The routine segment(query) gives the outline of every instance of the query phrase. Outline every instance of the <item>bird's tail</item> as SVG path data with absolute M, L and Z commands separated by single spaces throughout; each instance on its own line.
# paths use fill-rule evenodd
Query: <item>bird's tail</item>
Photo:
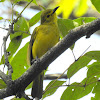
M 32 90 L 31 94 L 33 98 L 37 98 L 41 99 L 42 98 L 43 90 L 43 79 L 44 73 L 43 72 L 37 76 L 33 82 Z

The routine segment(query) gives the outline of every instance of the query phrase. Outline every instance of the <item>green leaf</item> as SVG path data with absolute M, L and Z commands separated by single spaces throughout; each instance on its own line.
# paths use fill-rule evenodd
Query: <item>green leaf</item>
M 22 41 L 22 37 L 20 35 L 19 37 L 13 38 L 10 43 L 8 49 L 7 47 L 7 52 L 11 53 L 10 54 L 8 58 L 8 59 L 11 63 L 11 60 L 14 58 L 12 57 L 13 55 L 16 51 L 20 45 L 21 41 Z M 0 64 L 4 64 L 5 63 L 4 56 L 4 54 L 1 60 Z
M 29 2 L 33 1 L 31 2 L 37 5 L 36 0 L 31 1 L 33 0 L 13 0 L 13 3 L 17 3 L 21 1 L 25 1 Z
M 100 61 L 99 56 L 100 58 L 100 51 L 92 51 L 88 52 L 80 58 L 79 59 L 79 60 L 73 63 L 68 70 L 67 75 L 68 78 L 72 77 L 74 74 L 82 68 L 86 66 L 89 67 L 87 65 L 90 61 L 96 59 L 94 60 Z
M 80 17 L 82 18 L 78 18 L 74 20 L 73 19 L 74 26 L 77 27 L 86 23 L 91 22 L 97 18 L 94 17 Z
M 37 4 L 36 0 L 32 0 L 34 1 L 30 0 L 25 0 L 23 1 L 31 2 L 32 1 L 32 3 L 36 4 L 37 6 Z M 22 1 L 23 0 L 21 0 L 21 1 Z
M 95 85 L 96 83 L 91 84 L 86 86 L 83 85 L 88 84 L 97 80 L 96 79 L 95 77 L 93 78 L 90 80 L 89 79 L 87 83 L 86 79 L 87 81 L 86 77 L 81 83 L 76 83 L 76 82 L 71 84 L 68 88 L 67 86 L 67 88 L 63 93 L 60 99 L 61 100 L 77 100 L 90 93 Z
M 73 96 L 75 89 L 74 91 L 75 87 L 76 86 L 70 86 L 68 87 L 67 87 L 65 91 L 63 93 L 60 99 L 60 100 L 75 100 L 77 99 Z M 75 85 L 79 86 L 81 84 L 77 83 L 74 83 L 70 85 Z M 83 88 L 82 86 L 81 90 Z M 74 99 L 72 99 L 72 98 L 73 98 Z
M 13 0 L 13 3 L 17 3 L 23 0 Z
M 42 11 L 39 12 L 29 20 L 29 25 L 30 27 L 37 23 L 40 19 L 40 18 Z
M 97 82 L 97 83 L 92 92 L 93 93 L 96 95 L 90 99 L 93 100 L 100 100 L 100 82 Z
M 0 20 L 4 19 L 2 18 L 4 17 L 0 17 Z
M 10 100 L 27 100 L 24 98 L 17 98 L 15 97 Z
M 7 85 L 6 85 L 2 79 L 0 79 L 0 89 L 6 88 Z
M 26 62 L 27 56 L 27 48 L 29 43 L 27 43 L 24 47 L 19 50 L 17 54 L 16 54 L 11 62 L 12 68 L 13 66 L 13 70 L 12 79 L 14 80 L 20 77 L 29 67 L 27 64 L 27 60 Z
M 24 38 L 28 36 L 29 36 L 29 26 L 27 22 L 24 17 L 23 17 L 19 18 L 19 19 L 14 25 L 14 31 L 15 33 L 10 35 L 10 39 L 12 40 L 14 38 L 18 36 L 22 36 L 22 38 Z
M 4 2 L 6 0 L 0 0 L 0 2 Z
M 58 26 L 61 33 L 61 36 L 64 37 L 68 34 L 70 30 L 74 28 L 74 24 L 72 20 L 68 19 L 58 19 Z M 72 50 L 73 50 L 74 46 L 74 44 L 69 48 Z
M 57 7 L 59 4 L 60 8 L 60 9 L 57 10 L 57 11 L 59 15 L 62 11 L 62 13 L 63 18 L 68 18 L 72 12 L 76 4 L 76 0 L 59 0 L 58 4 L 57 2 Z
M 72 20 L 68 19 L 58 19 L 58 26 L 61 33 L 63 37 L 67 35 L 70 30 L 74 28 L 74 24 Z
M 87 73 L 87 77 L 90 78 L 96 76 L 100 77 L 100 62 L 94 62 L 93 64 L 88 66 L 89 68 Z
M 33 0 L 32 3 L 36 4 L 37 6 L 37 4 L 36 0 Z
M 51 88 L 44 93 L 46 94 L 43 94 L 43 98 L 44 98 L 53 94 L 54 94 L 59 87 L 60 86 L 66 81 L 57 81 L 50 87 Z M 45 90 L 54 82 L 54 80 L 50 82 L 47 86 Z
M 95 86 L 97 82 L 95 81 L 97 81 L 97 77 L 93 77 L 88 79 L 88 77 L 87 77 L 80 83 L 84 85 L 84 90 L 80 91 L 82 93 L 79 94 L 78 99 L 83 97 L 84 96 L 85 96 L 91 92 Z M 78 93 L 78 88 L 77 91 Z M 81 88 L 81 87 L 80 86 L 80 88 Z
M 81 17 L 83 18 L 74 19 L 76 20 L 64 19 L 58 19 L 58 26 L 61 33 L 61 37 L 65 37 L 69 32 L 70 30 L 74 28 L 84 24 L 85 23 L 91 22 L 92 21 L 96 19 L 97 18 L 91 17 Z M 71 51 L 74 47 L 74 45 L 70 47 Z
M 63 37 L 68 34 L 69 31 L 74 28 L 84 24 L 85 23 L 91 22 L 92 21 L 96 19 L 95 17 L 80 17 L 82 18 L 78 18 L 74 20 L 66 19 L 58 19 L 58 26 L 61 32 Z
M 88 8 L 87 1 L 88 0 L 79 0 L 77 3 L 77 4 L 74 11 L 74 15 L 78 17 L 79 17 L 85 14 Z
M 24 89 L 26 90 L 32 88 L 32 86 L 33 82 L 32 82 Z
M 91 59 L 85 56 L 82 57 L 77 61 L 72 64 L 69 68 L 67 73 L 67 77 L 70 78 L 71 77 L 78 71 L 82 68 L 86 66 L 91 60 Z
M 98 12 L 100 12 L 100 4 L 99 6 L 100 0 L 91 0 L 92 3 Z
M 100 61 L 100 51 L 91 51 L 87 53 L 84 55 L 90 58 L 93 59 L 94 59 L 98 61 Z

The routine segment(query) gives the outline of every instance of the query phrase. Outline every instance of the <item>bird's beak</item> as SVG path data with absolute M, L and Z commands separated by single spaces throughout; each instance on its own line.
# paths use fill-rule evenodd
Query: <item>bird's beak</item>
M 59 6 L 53 9 L 53 13 L 52 14 L 56 13 L 54 12 L 61 6 Z

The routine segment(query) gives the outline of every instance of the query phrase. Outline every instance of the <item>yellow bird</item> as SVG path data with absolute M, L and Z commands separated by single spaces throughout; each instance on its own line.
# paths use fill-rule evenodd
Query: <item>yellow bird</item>
M 54 8 L 52 11 L 52 9 L 48 9 L 42 12 L 41 17 L 41 25 L 35 28 L 32 35 L 31 34 L 31 39 L 28 47 L 27 58 L 27 60 L 28 64 L 32 65 L 32 60 L 35 59 L 39 58 L 43 55 L 51 48 L 59 41 L 59 32 L 60 34 L 57 22 L 57 17 L 55 11 L 60 7 L 58 7 Z M 42 98 L 43 86 L 43 80 L 44 72 L 42 72 L 42 73 L 38 75 L 35 79 L 33 83 L 32 90 L 31 94 L 33 98 L 38 98 L 38 99 Z

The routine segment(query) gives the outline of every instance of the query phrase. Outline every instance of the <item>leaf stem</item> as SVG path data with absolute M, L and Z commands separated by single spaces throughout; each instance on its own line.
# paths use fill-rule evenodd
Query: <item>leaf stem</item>
M 19 17 L 20 17 L 23 12 L 33 0 L 31 0 L 25 7 L 21 12 L 17 18 L 16 21 L 17 21 Z

